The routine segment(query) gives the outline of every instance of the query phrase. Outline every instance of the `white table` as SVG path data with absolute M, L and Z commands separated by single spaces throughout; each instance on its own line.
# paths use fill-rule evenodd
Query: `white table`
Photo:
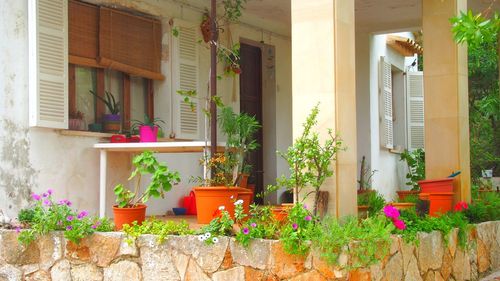
M 206 147 L 204 141 L 184 141 L 180 142 L 170 141 L 168 142 L 131 143 L 97 143 L 93 147 L 100 150 L 100 167 L 99 212 L 100 217 L 104 217 L 106 208 L 106 196 L 107 174 L 107 157 L 108 152 L 123 152 L 132 154 L 141 153 L 144 151 L 149 150 L 158 153 L 203 153 L 205 150 L 210 148 L 210 141 Z M 219 152 L 224 151 L 224 143 L 218 143 L 218 147 L 217 149 Z

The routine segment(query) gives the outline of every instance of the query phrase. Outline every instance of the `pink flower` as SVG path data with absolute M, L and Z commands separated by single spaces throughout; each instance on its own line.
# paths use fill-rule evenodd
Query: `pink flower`
M 396 219 L 393 220 L 393 222 L 396 228 L 402 230 L 404 230 L 406 227 L 405 222 L 401 220 L 396 218 Z
M 71 230 L 74 228 L 70 225 L 66 227 L 66 230 Z
M 33 195 L 31 195 L 33 199 L 37 201 L 41 200 L 41 196 L 37 194 L 33 193 L 31 194 Z
M 248 235 L 249 233 L 249 229 L 247 228 L 243 228 L 242 232 L 244 233 L 242 234 Z
M 51 201 L 46 199 L 46 200 L 43 201 L 43 204 L 47 206 L 51 206 Z
M 303 206 L 304 209 L 308 209 L 307 205 L 305 203 Z
M 67 216 L 66 220 L 68 221 L 72 221 L 74 218 L 74 217 L 70 215 L 71 216 Z
M 400 215 L 399 211 L 394 207 L 390 205 L 386 205 L 383 210 L 386 216 L 393 219 L 397 219 Z
M 52 189 L 48 189 L 47 191 L 48 195 L 52 195 L 53 191 Z
M 20 233 L 21 231 L 21 229 L 18 225 L 15 229 L 16 233 Z
M 462 201 L 458 202 L 454 207 L 454 210 L 457 211 L 462 211 L 468 209 L 468 204 L 466 202 Z
M 77 218 L 80 219 L 81 219 L 87 216 L 88 214 L 88 212 L 86 211 L 82 211 L 78 214 Z
M 97 225 L 92 225 L 91 227 L 92 229 L 96 229 L 97 227 Z
M 254 221 L 252 224 L 251 222 L 251 227 L 255 228 L 257 225 Z
M 296 230 L 298 229 L 298 224 L 297 223 L 293 223 L 292 226 L 293 229 Z
M 42 196 L 44 198 L 48 197 L 49 195 L 47 193 L 43 193 Z
M 312 219 L 313 218 L 309 215 L 305 217 L 306 222 L 307 221 L 311 221 Z

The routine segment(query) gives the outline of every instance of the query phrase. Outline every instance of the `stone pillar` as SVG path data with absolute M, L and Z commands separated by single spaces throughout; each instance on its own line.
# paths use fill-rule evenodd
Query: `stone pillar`
M 424 63 L 425 129 L 426 179 L 444 178 L 456 171 L 461 171 L 461 175 L 455 179 L 455 202 L 461 200 L 470 201 L 470 157 L 468 111 L 468 87 L 467 48 L 463 44 L 458 45 L 454 42 L 451 30 L 450 18 L 458 14 L 462 10 L 466 10 L 467 0 L 445 0 L 441 1 L 429 0 L 423 0 L 423 11 L 422 16 L 424 40 Z
M 326 181 L 321 190 L 328 190 L 330 195 L 328 208 L 328 212 L 339 217 L 357 213 L 356 192 L 357 166 L 356 149 L 356 108 L 355 85 L 355 64 L 354 1 L 326 0 L 305 1 L 301 0 L 292 0 L 292 76 L 293 98 L 293 138 L 297 138 L 302 132 L 302 125 L 313 107 L 320 101 L 320 113 L 318 117 L 318 126 L 320 135 L 324 137 L 327 133 L 327 128 L 332 128 L 340 135 L 347 150 L 339 153 L 334 169 L 336 175 Z

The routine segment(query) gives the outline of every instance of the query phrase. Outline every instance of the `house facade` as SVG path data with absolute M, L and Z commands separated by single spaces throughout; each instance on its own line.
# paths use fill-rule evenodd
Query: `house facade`
M 424 145 L 427 153 L 427 175 L 431 178 L 447 176 L 451 171 L 462 170 L 455 189 L 458 198 L 467 199 L 469 195 L 466 48 L 453 43 L 448 18 L 467 8 L 467 1 L 457 0 L 436 1 L 432 0 L 393 1 L 385 0 L 329 1 L 325 0 L 257 1 L 248 0 L 240 23 L 232 25 L 220 33 L 221 41 L 228 46 L 238 43 L 255 55 L 250 61 L 257 62 L 254 74 L 261 79 L 257 102 L 246 95 L 242 76 L 224 76 L 217 84 L 222 101 L 237 110 L 249 108 L 252 100 L 258 105 L 262 124 L 261 188 L 288 171 L 286 164 L 276 156 L 275 150 L 284 151 L 301 132 L 301 125 L 312 107 L 320 101 L 319 128 L 332 128 L 341 135 L 348 150 L 340 153 L 335 166 L 335 175 L 323 187 L 330 192 L 329 211 L 339 216 L 356 212 L 356 189 L 361 157 L 365 154 L 372 168 L 381 171 L 374 176 L 374 185 L 389 199 L 393 191 L 401 187 L 397 148 L 408 148 L 407 121 L 400 122 L 398 111 L 393 121 L 395 143 L 382 145 L 380 122 L 379 78 L 381 56 L 387 58 L 398 83 L 406 81 L 401 76 L 414 61 L 387 49 L 387 34 L 423 29 L 425 57 L 424 67 L 425 121 Z M 194 113 L 186 108 L 176 91 L 184 88 L 206 93 L 209 71 L 209 53 L 199 29 L 207 3 L 201 0 L 152 0 L 26 1 L 7 0 L 0 3 L 2 15 L 0 53 L 3 70 L 0 79 L 0 88 L 3 92 L 0 102 L 1 153 L 0 164 L 0 208 L 12 216 L 28 203 L 31 193 L 53 188 L 57 196 L 67 198 L 80 208 L 98 212 L 99 151 L 92 147 L 108 134 L 68 130 L 71 110 L 81 111 L 85 116 L 84 129 L 99 118 L 97 113 L 107 113 L 104 105 L 94 100 L 87 90 L 109 92 L 118 96 L 127 119 L 121 126 L 129 126 L 132 119 L 141 119 L 145 113 L 152 113 L 166 122 L 163 129 L 165 137 L 173 139 L 204 139 L 205 123 L 200 100 Z M 201 154 L 160 155 L 171 169 L 180 171 L 183 180 L 165 199 L 152 201 L 148 209 L 148 215 L 163 214 L 191 190 L 190 176 L 201 176 L 202 168 L 197 164 Z M 106 36 L 99 33 L 101 44 L 89 43 L 95 49 L 93 55 L 88 55 L 89 47 L 79 50 L 81 37 L 88 36 L 92 16 L 71 36 L 72 19 L 83 14 L 69 15 L 75 2 L 88 10 L 99 9 L 100 21 L 94 31 L 108 30 Z M 130 154 L 114 153 L 108 162 L 107 207 L 114 202 L 112 186 L 126 181 L 131 169 Z M 102 42 L 117 42 L 134 33 L 160 49 L 121 53 L 116 44 Z M 49 111 L 41 111 L 40 80 L 46 78 L 40 68 L 45 63 L 49 74 L 59 74 L 45 90 L 52 93 L 44 100 Z M 104 29 L 102 11 L 106 12 L 110 19 L 125 18 L 122 28 Z M 49 43 L 59 37 L 61 45 L 48 46 L 40 38 L 40 32 L 49 34 Z M 121 42 L 129 49 L 145 47 L 135 41 Z M 273 194 L 268 200 L 275 203 L 281 200 L 280 194 Z M 55 122 L 44 122 L 43 116 L 57 117 Z M 129 18 L 138 24 L 124 29 Z M 475 10 L 483 8 L 472 0 Z M 121 30 L 123 34 L 113 34 L 113 30 Z M 136 29 L 146 22 L 145 29 Z M 400 104 L 405 111 L 405 99 Z

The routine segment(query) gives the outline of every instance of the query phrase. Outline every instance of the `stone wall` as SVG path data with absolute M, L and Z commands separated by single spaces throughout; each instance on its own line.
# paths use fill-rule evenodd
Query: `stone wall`
M 172 236 L 160 244 L 155 236 L 143 235 L 132 245 L 126 244 L 123 233 L 98 233 L 84 240 L 78 246 L 67 241 L 60 232 L 55 232 L 40 239 L 26 248 L 18 244 L 16 231 L 0 230 L 0 280 L 64 280 L 83 281 L 104 280 L 108 281 L 123 280 L 131 281 L 140 280 L 232 281 L 245 280 L 380 280 L 408 280 L 412 281 L 425 280 L 476 280 L 487 272 L 500 269 L 500 221 L 479 224 L 470 234 L 468 249 L 464 250 L 457 246 L 457 231 L 452 232 L 446 240 L 439 232 L 419 234 L 420 244 L 417 246 L 403 242 L 400 237 L 394 236 L 389 255 L 379 263 L 370 267 L 351 271 L 331 266 L 319 259 L 317 254 L 313 253 L 306 257 L 291 256 L 283 252 L 282 246 L 279 241 L 263 240 L 255 240 L 247 250 L 237 243 L 232 238 L 222 237 L 217 244 L 207 246 L 195 236 Z M 339 264 L 348 265 L 351 259 L 347 251 L 339 259 Z

